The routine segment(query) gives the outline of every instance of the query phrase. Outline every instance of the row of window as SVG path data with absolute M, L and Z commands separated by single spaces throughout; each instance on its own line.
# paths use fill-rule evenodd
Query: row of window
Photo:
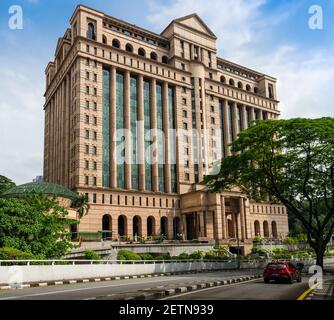
M 150 206 L 162 208 L 180 208 L 180 200 L 156 198 L 144 197 L 127 196 L 115 195 L 109 195 L 108 200 L 106 194 L 101 194 L 100 202 L 98 202 L 98 196 L 95 192 L 92 195 L 92 202 L 95 204 L 99 203 L 103 204 L 107 203 L 111 205 L 124 205 L 133 206 L 137 203 L 139 206 L 143 206 L 150 207 Z M 89 193 L 86 193 L 86 196 L 89 197 Z M 93 180 L 96 179 L 96 177 L 93 177 Z M 89 177 L 87 177 L 87 178 L 89 182 Z

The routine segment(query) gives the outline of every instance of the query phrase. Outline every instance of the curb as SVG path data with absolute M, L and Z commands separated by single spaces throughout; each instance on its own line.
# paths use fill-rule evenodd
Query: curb
M 226 271 L 226 268 L 221 270 L 211 270 L 191 271 L 169 272 L 166 273 L 148 274 L 141 275 L 123 276 L 104 277 L 98 278 L 77 279 L 69 280 L 61 280 L 45 282 L 25 283 L 22 284 L 14 283 L 10 285 L 4 285 L 0 286 L 0 291 L 7 290 L 13 290 L 20 289 L 33 288 L 53 286 L 76 284 L 84 283 L 97 282 L 111 281 L 120 280 L 134 279 L 147 278 L 160 277 L 176 275 L 194 274 L 203 273 L 208 273 Z M 225 281 L 229 281 L 231 280 L 226 280 L 221 283 L 225 285 Z M 214 286 L 214 283 L 210 283 L 210 286 Z M 232 279 L 236 282 L 237 280 Z
M 125 297 L 117 300 L 123 301 L 126 300 L 154 300 L 158 299 L 167 298 L 183 293 L 191 292 L 195 292 L 202 289 L 213 287 L 222 287 L 225 285 L 250 281 L 250 280 L 262 278 L 262 275 L 253 275 L 255 276 L 250 276 L 233 278 L 228 280 L 209 282 L 193 285 L 184 286 L 172 289 L 165 290 L 161 291 L 157 291 L 150 293 L 143 293 L 129 297 Z

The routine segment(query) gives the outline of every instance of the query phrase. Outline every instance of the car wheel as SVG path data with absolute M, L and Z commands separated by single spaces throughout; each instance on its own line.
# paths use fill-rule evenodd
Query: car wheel
M 268 280 L 270 279 L 265 278 L 264 277 L 264 282 L 267 283 L 271 282 Z

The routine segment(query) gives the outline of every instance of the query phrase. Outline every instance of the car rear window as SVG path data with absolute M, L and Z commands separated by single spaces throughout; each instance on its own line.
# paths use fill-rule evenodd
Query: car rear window
M 284 268 L 287 266 L 284 264 L 269 264 L 268 267 L 271 268 Z

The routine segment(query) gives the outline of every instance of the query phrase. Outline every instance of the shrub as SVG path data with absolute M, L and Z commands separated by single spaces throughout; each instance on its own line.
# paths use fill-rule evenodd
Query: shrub
M 95 251 L 91 250 L 85 250 L 84 253 L 85 260 L 101 260 L 101 258 Z
M 203 255 L 204 255 L 202 251 L 198 251 L 191 253 L 189 256 L 190 259 L 194 260 L 198 260 L 202 259 Z
M 117 255 L 117 259 L 120 260 L 142 260 L 140 256 L 136 253 L 126 250 L 119 250 Z
M 284 244 L 291 245 L 296 245 L 298 241 L 294 238 L 290 237 L 286 237 L 283 241 Z
M 150 254 L 146 253 L 143 253 L 139 254 L 139 255 L 142 261 L 143 260 L 154 260 L 153 256 Z
M 9 247 L 5 247 L 0 249 L 0 260 L 31 260 L 38 259 L 33 254 L 26 252 L 21 251 L 21 250 Z
M 185 253 L 181 253 L 177 258 L 180 260 L 189 260 L 190 258 L 189 254 Z

